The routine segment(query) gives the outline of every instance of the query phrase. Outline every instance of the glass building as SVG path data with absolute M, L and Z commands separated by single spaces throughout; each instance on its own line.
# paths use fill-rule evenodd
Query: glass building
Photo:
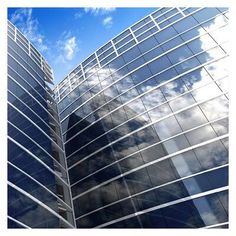
M 160 8 L 124 31 L 96 51 L 74 69 L 54 90 L 59 112 L 66 155 L 77 228 L 228 228 L 228 114 L 227 71 L 228 49 L 227 38 L 228 8 Z
M 53 91 L 49 88 L 48 83 L 52 83 L 52 73 L 51 69 L 45 60 L 28 40 L 8 21 L 8 228 L 74 228 L 74 220 L 68 176 L 67 167 L 61 137 L 60 124 L 57 110 L 57 106 L 53 98 Z
M 168 8 L 162 7 L 122 32 L 97 50 L 66 76 L 52 91 L 48 85 L 52 80 L 52 72 L 45 60 L 20 32 L 9 23 L 8 75 L 9 95 L 8 101 L 9 167 L 9 227 L 88 228 L 228 228 L 228 92 L 227 87 L 228 73 L 227 69 L 228 51 L 228 8 Z

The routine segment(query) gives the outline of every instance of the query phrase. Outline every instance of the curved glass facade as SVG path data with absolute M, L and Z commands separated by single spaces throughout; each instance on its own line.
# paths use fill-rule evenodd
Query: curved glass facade
M 49 87 L 47 83 L 52 83 L 52 73 L 51 69 L 45 60 L 24 36 L 9 21 L 8 26 L 8 228 L 74 228 L 74 221 L 67 169 L 61 136 L 60 125 L 57 110 L 57 106 L 53 98 L 53 92 Z
M 227 61 L 228 57 L 227 34 L 228 13 L 226 8 L 160 8 L 123 32 L 98 50 L 74 69 L 54 90 L 58 106 L 70 180 L 76 223 L 78 228 L 201 228 L 228 227 L 228 144 L 228 124 Z

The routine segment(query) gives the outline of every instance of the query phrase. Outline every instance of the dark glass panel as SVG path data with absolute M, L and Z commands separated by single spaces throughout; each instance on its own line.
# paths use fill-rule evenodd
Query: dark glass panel
M 225 164 L 228 162 L 228 152 L 220 141 L 216 141 L 216 142 L 211 143 L 195 149 L 194 152 L 196 153 L 197 157 L 200 162 L 202 167 L 205 169 L 213 168 L 214 167 Z

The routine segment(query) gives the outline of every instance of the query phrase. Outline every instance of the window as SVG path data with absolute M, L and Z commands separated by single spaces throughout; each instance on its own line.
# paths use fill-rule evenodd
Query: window
M 118 36 L 114 39 L 113 40 L 114 42 L 118 42 L 119 41 L 123 38 L 124 38 L 131 33 L 129 32 L 131 31 L 127 30 L 125 31 Z
M 167 57 L 165 56 L 163 56 L 150 63 L 148 65 L 153 75 L 154 75 L 159 72 L 171 66 L 171 64 Z
M 207 35 L 202 36 L 192 41 L 187 44 L 188 46 L 194 54 L 196 54 L 202 51 L 205 51 L 213 47 L 217 46 L 216 42 L 207 34 Z
M 228 162 L 228 153 L 224 146 L 220 141 L 216 141 L 216 142 L 211 143 L 195 149 L 194 150 L 201 165 L 204 169 L 208 169 L 225 164 Z
M 174 173 L 174 171 L 171 164 L 169 160 L 167 159 L 168 160 L 161 161 L 147 167 L 148 173 L 149 175 L 153 186 L 157 186 L 174 180 L 176 179 L 176 177 Z
M 197 12 L 192 15 L 199 23 L 201 23 L 215 16 L 220 13 L 216 8 L 205 8 Z
M 181 44 L 182 42 L 183 44 L 183 39 L 182 41 L 181 37 L 177 36 L 179 37 L 176 37 L 170 40 L 162 45 L 161 46 L 162 48 L 165 52 Z
M 176 71 L 180 74 L 185 72 L 189 70 L 198 66 L 199 65 L 199 61 L 195 58 L 190 58 L 192 59 L 189 59 L 183 62 L 176 66 L 175 67 Z
M 171 158 L 171 160 L 175 170 L 179 177 L 184 177 L 201 171 L 202 169 L 199 162 L 196 157 L 195 153 L 191 150 L 178 155 Z
M 141 113 L 145 112 L 145 108 L 143 104 L 141 99 L 139 98 L 138 98 L 133 101 L 129 103 L 124 107 L 126 111 L 127 117 L 130 118 L 131 118 L 140 114 Z
M 191 145 L 193 145 L 209 140 L 217 137 L 216 134 L 212 128 L 211 125 L 207 125 L 200 128 L 198 128 L 192 131 L 188 132 L 185 134 L 187 138 Z
M 187 91 L 187 89 L 185 85 L 181 79 L 182 78 L 178 78 L 178 79 L 172 81 L 162 86 L 161 89 L 164 95 L 167 100 L 171 99 Z
M 228 217 L 217 195 L 218 194 L 212 194 L 207 196 L 199 198 L 193 200 L 195 206 L 197 210 L 200 215 L 206 226 L 226 222 L 228 221 Z
M 195 26 L 199 24 L 198 23 L 192 16 L 188 16 L 188 17 L 181 20 L 173 25 L 175 30 L 179 33 L 183 32 L 190 28 Z M 207 18 L 210 18 L 208 17 L 210 16 L 206 15 Z
M 224 58 L 222 59 L 207 65 L 205 67 L 209 73 L 213 78 L 215 80 L 222 78 L 228 75 L 228 66 L 229 62 L 228 58 Z
M 155 33 L 155 37 L 159 43 L 161 43 L 167 40 L 168 40 L 176 35 L 177 35 L 177 33 L 172 26 L 169 27 L 161 31 L 156 34 Z
M 204 32 L 204 30 L 201 26 L 197 26 L 193 28 L 194 29 L 189 30 L 186 32 L 182 34 L 181 33 L 181 38 L 185 41 L 189 40 L 197 36 L 202 32 Z
M 194 89 L 202 86 L 203 85 L 208 83 L 212 81 L 211 77 L 209 75 L 204 68 L 200 68 L 196 70 L 187 74 L 181 77 L 185 84 L 188 88 L 189 89 Z
M 164 52 L 161 47 L 158 47 L 153 49 L 149 52 L 147 52 L 144 56 L 143 54 L 143 58 L 147 61 L 148 61 L 158 56 L 159 56 Z
M 218 136 L 223 135 L 228 133 L 228 118 L 226 118 L 221 120 L 220 120 L 213 123 L 212 122 L 212 126 L 214 130 L 217 134 Z
M 191 108 L 180 113 L 176 114 L 176 117 L 181 126 L 183 130 L 187 130 L 205 123 L 207 122 L 207 120 L 198 106 Z
M 144 104 L 146 108 L 146 109 L 150 109 L 164 102 L 165 100 L 165 99 L 160 89 L 156 89 L 154 90 L 150 92 L 149 92 L 143 96 L 141 97 Z
M 179 151 L 188 147 L 189 147 L 189 144 L 185 136 L 186 135 L 180 135 L 176 137 L 164 142 L 162 145 L 163 145 L 168 153 L 169 154 Z
M 161 118 L 170 114 L 171 112 L 171 110 L 168 104 L 164 104 L 162 105 L 161 105 L 149 111 L 148 113 L 152 121 L 155 121 Z
M 217 98 L 211 100 L 200 105 L 201 108 L 208 119 L 211 120 L 226 116 L 228 115 L 228 100 L 224 95 Z
M 128 70 L 131 71 L 137 68 L 145 63 L 145 61 L 143 57 L 141 57 L 133 61 L 127 65 Z
M 149 66 L 144 66 L 140 68 L 131 74 L 133 80 L 135 84 L 137 84 L 146 79 L 152 75 L 148 67 Z
M 136 46 L 132 48 L 123 54 L 122 57 L 123 57 L 125 62 L 127 63 L 134 59 L 138 57 L 141 53 L 138 48 L 137 46 Z
M 173 100 L 169 102 L 169 104 L 173 112 L 177 111 L 181 109 L 191 105 L 195 103 L 195 101 L 192 95 L 190 94 L 192 93 L 188 93 L 188 94 L 183 95 L 180 97 L 176 98 Z
M 158 45 L 158 43 L 154 36 L 153 36 L 149 38 L 138 45 L 139 48 L 142 53 L 144 53 L 149 50 L 154 48 L 154 47 Z
M 186 45 L 184 45 L 167 54 L 168 56 L 168 57 L 172 63 L 173 64 L 175 64 L 182 61 L 187 58 L 193 55 L 191 51 L 190 51 Z
M 192 91 L 192 94 L 196 101 L 199 102 L 204 100 L 208 100 L 209 99 L 218 96 L 216 95 L 220 95 L 221 91 L 217 85 L 213 82 L 213 83 L 207 85 L 200 88 L 196 90 Z
M 216 47 L 214 48 L 207 50 L 209 51 L 204 52 L 197 56 L 197 58 L 202 64 L 209 61 L 214 59 L 218 59 L 226 55 L 226 54 L 220 47 Z
M 154 124 L 154 126 L 158 135 L 158 137 L 162 140 L 170 137 L 181 132 L 182 131 L 180 127 L 175 118 L 176 117 L 172 117 L 174 116 L 167 118 L 159 122 Z

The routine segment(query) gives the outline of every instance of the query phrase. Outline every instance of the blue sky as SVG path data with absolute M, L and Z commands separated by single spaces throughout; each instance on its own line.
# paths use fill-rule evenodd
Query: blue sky
M 8 8 L 8 19 L 19 28 L 36 47 L 46 59 L 53 69 L 55 78 L 54 82 L 56 84 L 62 80 L 72 69 L 92 53 L 116 35 L 148 14 L 155 10 L 155 8 Z

